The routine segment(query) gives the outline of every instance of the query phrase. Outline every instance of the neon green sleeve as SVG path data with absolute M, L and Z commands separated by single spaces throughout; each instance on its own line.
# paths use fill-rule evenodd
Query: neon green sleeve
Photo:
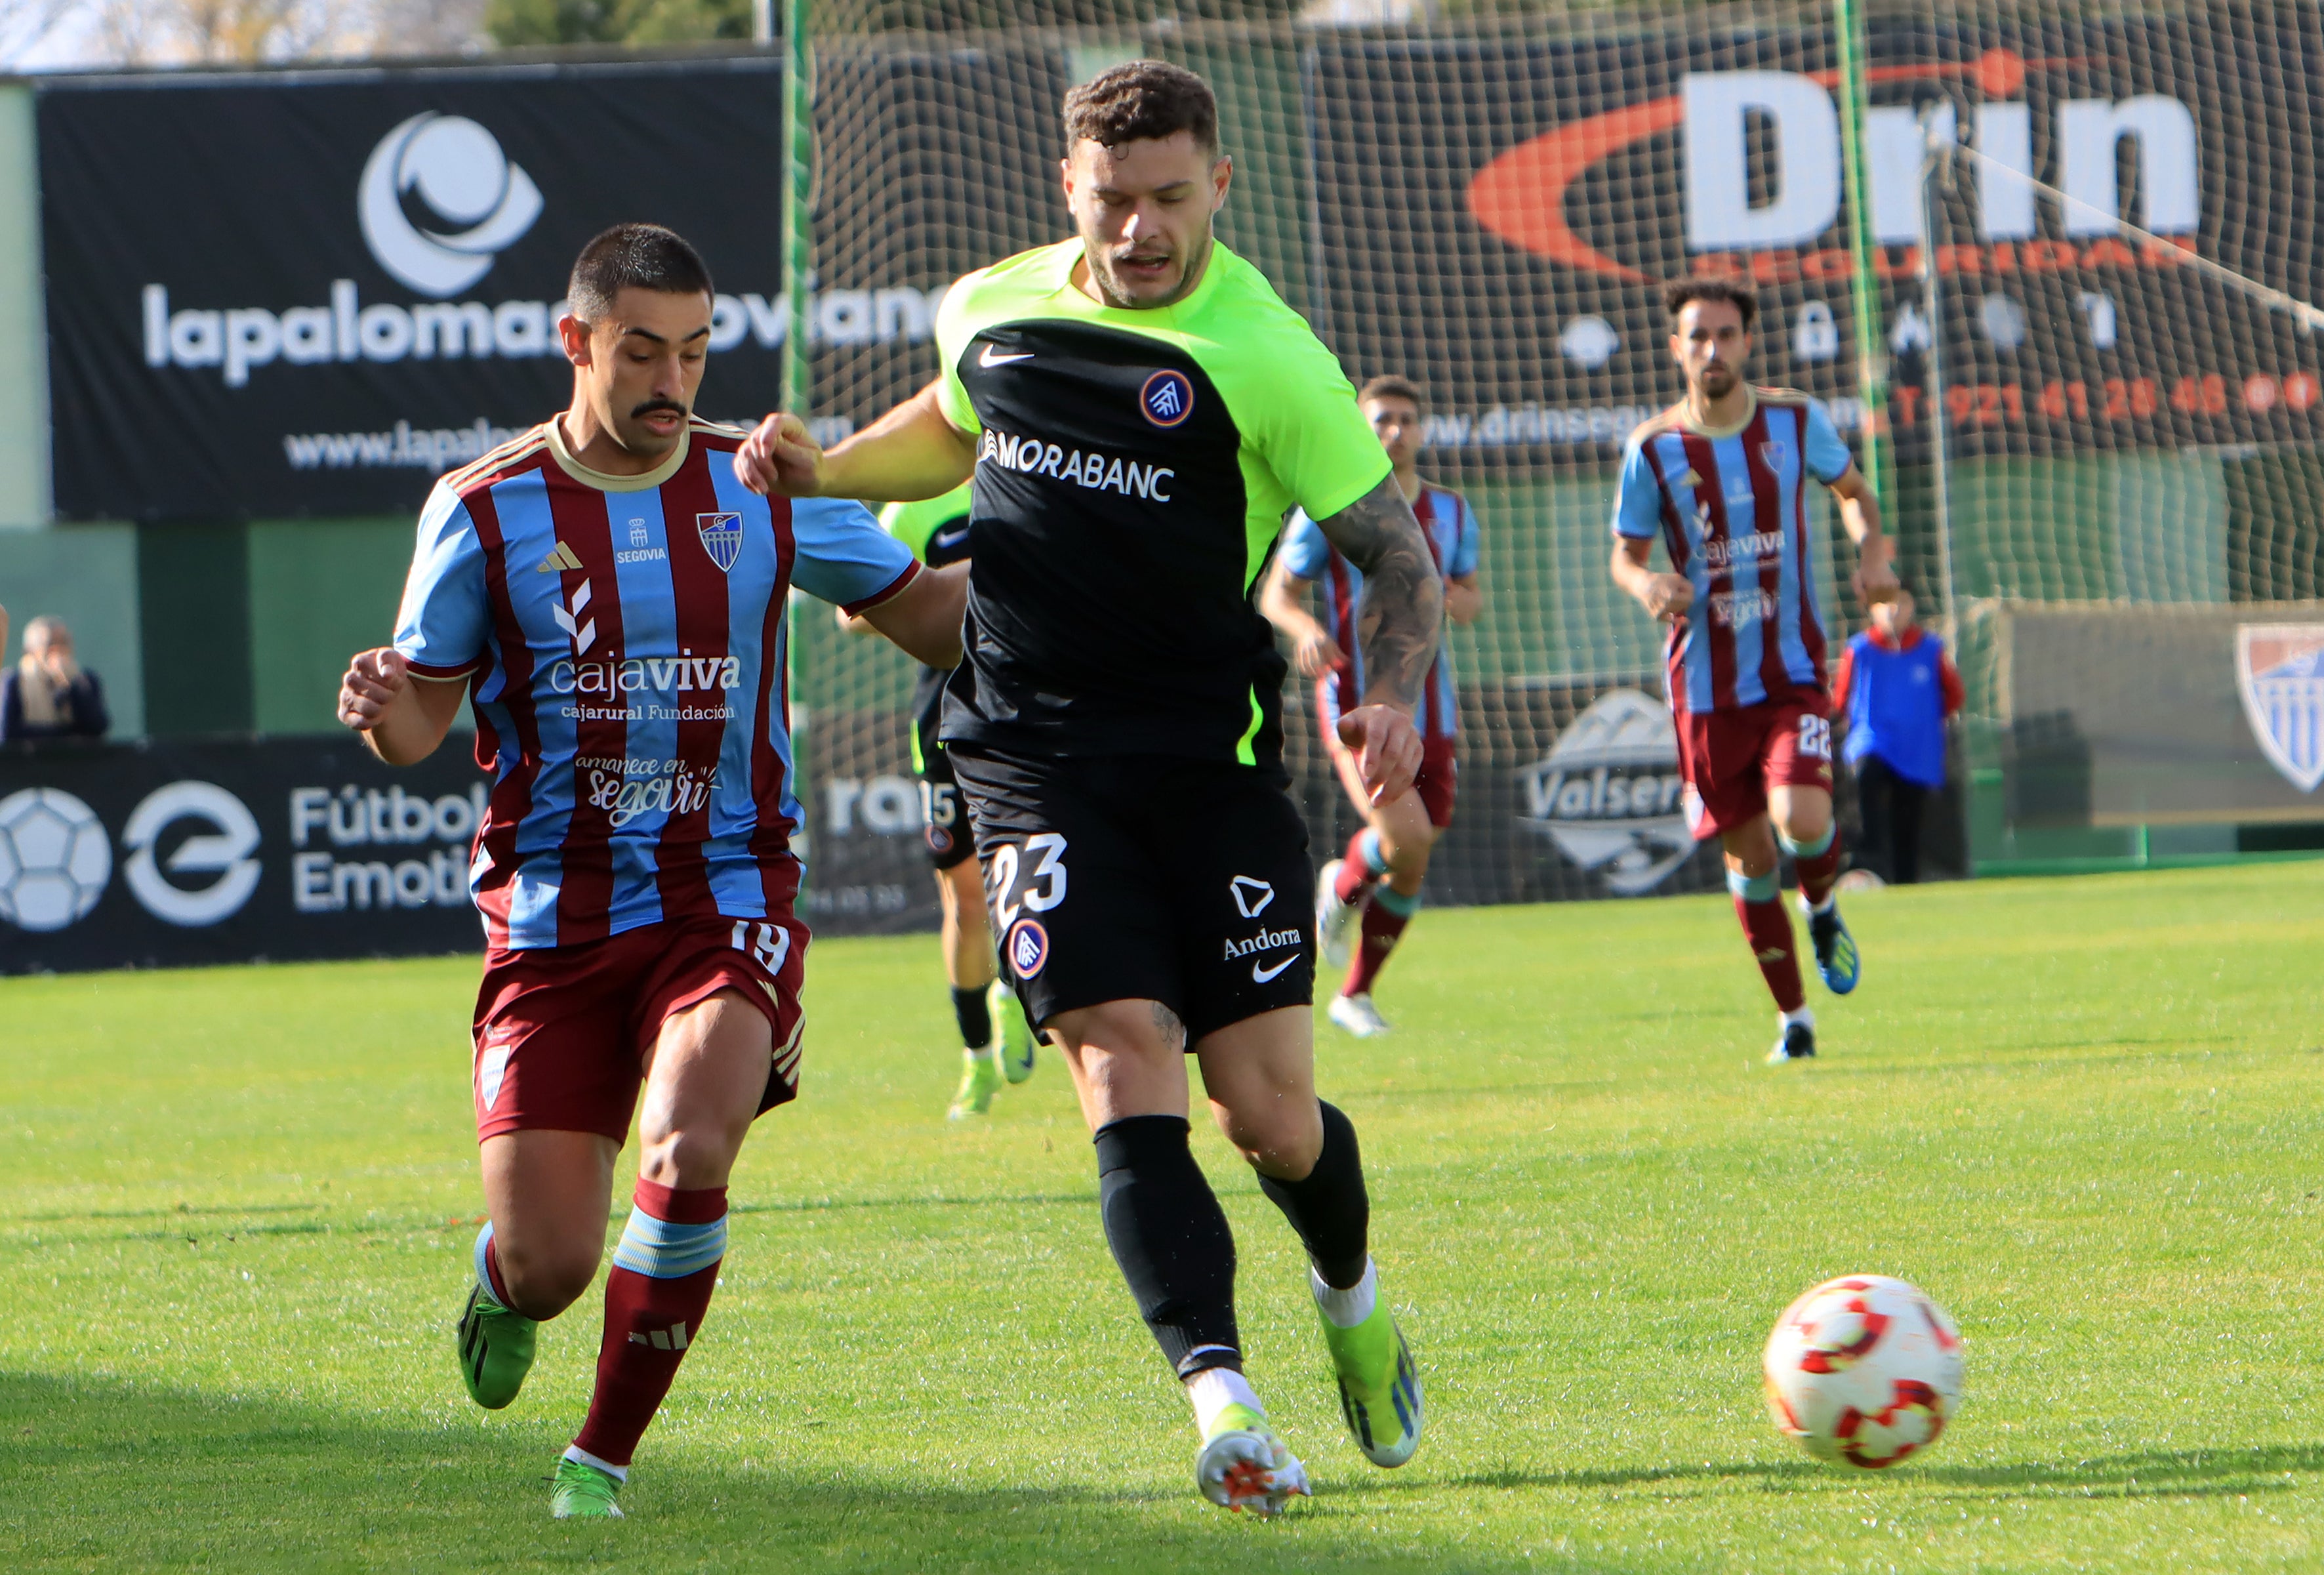
M 934 331 L 942 368 L 937 403 L 945 416 L 957 430 L 974 437 L 983 430 L 957 372 L 959 358 L 982 325 L 976 300 L 984 271 L 965 275 L 946 292 L 937 314 Z
M 936 498 L 923 501 L 890 502 L 882 508 L 878 519 L 890 534 L 908 548 L 915 558 L 925 562 L 928 540 L 942 525 L 970 512 L 972 484 L 964 484 Z
M 1358 404 L 1353 389 L 1330 352 L 1290 308 L 1278 304 L 1279 321 L 1263 341 L 1269 366 L 1266 399 L 1254 402 L 1252 442 L 1269 467 L 1311 519 L 1323 520 L 1341 511 L 1372 491 L 1391 472 L 1391 464 Z

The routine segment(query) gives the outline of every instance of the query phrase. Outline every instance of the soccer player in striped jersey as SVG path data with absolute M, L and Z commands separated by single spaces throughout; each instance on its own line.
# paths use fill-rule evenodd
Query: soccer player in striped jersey
M 613 1253 L 594 1392 L 585 1423 L 554 1474 L 552 1515 L 612 1517 L 634 1450 L 702 1326 L 724 1252 L 727 1177 L 755 1116 L 795 1096 L 803 1027 L 798 1001 L 807 931 L 792 914 L 801 868 L 788 841 L 799 824 L 785 689 L 786 599 L 792 585 L 859 612 L 914 657 L 939 666 L 956 662 L 964 585 L 960 571 L 926 570 L 856 502 L 761 498 L 737 479 L 733 457 L 744 434 L 691 416 L 705 368 L 714 298 L 707 269 L 686 241 L 660 226 L 624 224 L 593 239 L 575 264 L 560 338 L 576 372 L 571 408 L 437 484 L 425 507 L 393 643 L 353 659 L 337 711 L 389 764 L 413 763 L 439 746 L 466 697 L 492 785 L 470 870 L 488 942 L 475 1021 L 473 1098 L 488 1216 L 458 1331 L 459 1368 L 474 1400 L 495 1410 L 512 1403 L 532 1361 L 537 1322 L 560 1314 L 591 1283 L 604 1249 L 614 1162 L 643 1091 L 635 1202 Z
M 1372 985 L 1418 907 L 1433 843 L 1452 821 L 1456 786 L 1457 710 L 1451 653 L 1440 643 L 1414 714 L 1424 750 L 1414 788 L 1384 804 L 1371 803 L 1352 755 L 1338 740 L 1338 719 L 1365 689 L 1357 614 L 1364 576 L 1302 511 L 1295 511 L 1260 595 L 1260 611 L 1292 640 L 1298 671 L 1315 680 L 1318 720 L 1323 745 L 1366 827 L 1351 839 L 1343 857 L 1326 863 L 1318 875 L 1317 936 L 1325 962 L 1350 969 L 1326 1010 L 1332 1022 L 1360 1038 L 1385 1033 L 1388 1027 L 1371 1000 Z M 1461 493 L 1424 482 L 1416 468 L 1424 430 L 1420 391 L 1402 376 L 1370 380 L 1358 399 L 1391 462 L 1396 483 L 1415 511 L 1444 584 L 1444 617 L 1452 623 L 1471 624 L 1482 610 L 1477 519 Z M 1302 604 L 1302 592 L 1319 586 L 1324 618 L 1315 619 Z M 1360 940 L 1351 961 L 1350 932 L 1360 929 Z
M 1693 279 L 1669 286 L 1670 351 L 1687 379 L 1685 398 L 1637 429 L 1625 450 L 1614 513 L 1613 578 L 1653 616 L 1670 624 L 1667 674 L 1689 818 L 1697 837 L 1720 836 L 1738 918 L 1780 1014 L 1780 1037 L 1766 1059 L 1774 1065 L 1815 1055 L 1814 1027 L 1778 885 L 1778 846 L 1794 859 L 1820 976 L 1831 993 L 1848 994 L 1860 979 L 1860 957 L 1831 896 L 1841 856 L 1831 803 L 1832 760 L 1824 635 L 1815 596 L 1806 491 L 1811 479 L 1831 489 L 1859 558 L 1853 583 L 1868 603 L 1895 594 L 1892 545 L 1881 530 L 1877 500 L 1821 405 L 1804 394 L 1744 382 L 1756 299 L 1748 290 L 1724 281 Z M 1654 572 L 1649 557 L 1657 536 L 1665 542 L 1671 570 Z
M 962 1077 L 947 1116 L 955 1121 L 986 1114 L 1001 1082 L 1020 1083 L 1031 1077 L 1037 1054 L 1034 1035 L 1010 983 L 1000 978 L 968 818 L 938 726 L 944 688 L 951 669 L 922 665 L 914 696 L 910 735 L 911 759 L 921 787 L 926 845 L 935 871 L 941 908 L 940 937 L 950 995 L 964 1048 Z M 966 484 L 932 500 L 890 503 L 881 511 L 881 523 L 928 567 L 967 563 L 971 536 L 971 489 Z M 874 632 L 869 621 L 839 609 L 840 627 L 853 634 Z

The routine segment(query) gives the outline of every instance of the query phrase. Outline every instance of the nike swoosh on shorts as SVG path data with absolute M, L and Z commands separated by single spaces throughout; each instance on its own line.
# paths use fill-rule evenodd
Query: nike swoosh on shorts
M 996 347 L 988 344 L 982 352 L 979 358 L 980 367 L 991 368 L 1034 358 L 1034 353 L 996 354 Z
M 966 540 L 970 533 L 964 529 L 956 532 L 940 533 L 934 538 L 933 545 L 939 548 L 948 548 L 958 545 Z
M 1272 981 L 1298 960 L 1298 953 L 1295 953 L 1269 969 L 1264 969 L 1255 961 L 1252 966 L 1251 975 L 1255 982 L 1265 983 Z

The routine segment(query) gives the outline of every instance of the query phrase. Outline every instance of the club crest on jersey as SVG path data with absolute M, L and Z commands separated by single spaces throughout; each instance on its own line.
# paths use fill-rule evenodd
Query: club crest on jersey
M 1028 980 L 1038 976 L 1047 961 L 1049 943 L 1045 927 L 1038 921 L 1028 917 L 1019 919 L 1010 930 L 1005 950 L 1010 965 L 1019 979 Z
M 722 573 L 729 572 L 739 557 L 743 537 L 742 516 L 735 512 L 712 512 L 696 514 L 697 530 L 706 553 Z
M 1770 439 L 1758 445 L 1758 456 L 1764 465 L 1772 472 L 1781 474 L 1789 460 L 1788 447 L 1781 441 Z
M 1153 373 L 1142 386 L 1139 397 L 1141 410 L 1152 425 L 1167 429 L 1180 425 L 1191 415 L 1194 396 L 1192 382 L 1184 373 L 1173 369 L 1163 369 Z
M 2324 624 L 2240 625 L 2236 631 L 2236 661 L 2239 693 L 2250 729 L 2270 763 L 2303 793 L 2314 792 L 2324 781 Z

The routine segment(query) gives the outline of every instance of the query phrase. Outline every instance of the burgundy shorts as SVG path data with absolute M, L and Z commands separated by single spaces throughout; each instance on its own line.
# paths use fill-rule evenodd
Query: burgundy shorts
M 1423 739 L 1423 759 L 1414 783 L 1432 824 L 1441 832 L 1452 823 L 1457 790 L 1457 738 Z M 1317 713 L 1322 741 L 1329 756 L 1335 759 L 1349 752 L 1337 736 L 1336 726 L 1339 716 L 1333 676 L 1328 673 L 1317 681 Z
M 593 1132 L 624 1143 L 641 1088 L 645 1060 L 667 1018 L 728 988 L 738 991 L 769 1018 L 775 1052 L 760 1111 L 795 1098 L 803 1026 L 799 997 L 808 932 L 797 919 L 785 916 L 766 920 L 706 917 L 643 926 L 599 941 L 569 946 L 488 951 L 474 1021 L 475 1064 L 472 1088 L 479 1140 L 520 1128 Z
M 1829 703 L 1822 690 L 1801 687 L 1757 705 L 1699 714 L 1678 709 L 1674 715 L 1685 791 L 1683 801 L 1690 829 L 1698 839 L 1739 828 L 1767 810 L 1767 788 L 1775 786 L 1832 788 L 1833 774 Z

